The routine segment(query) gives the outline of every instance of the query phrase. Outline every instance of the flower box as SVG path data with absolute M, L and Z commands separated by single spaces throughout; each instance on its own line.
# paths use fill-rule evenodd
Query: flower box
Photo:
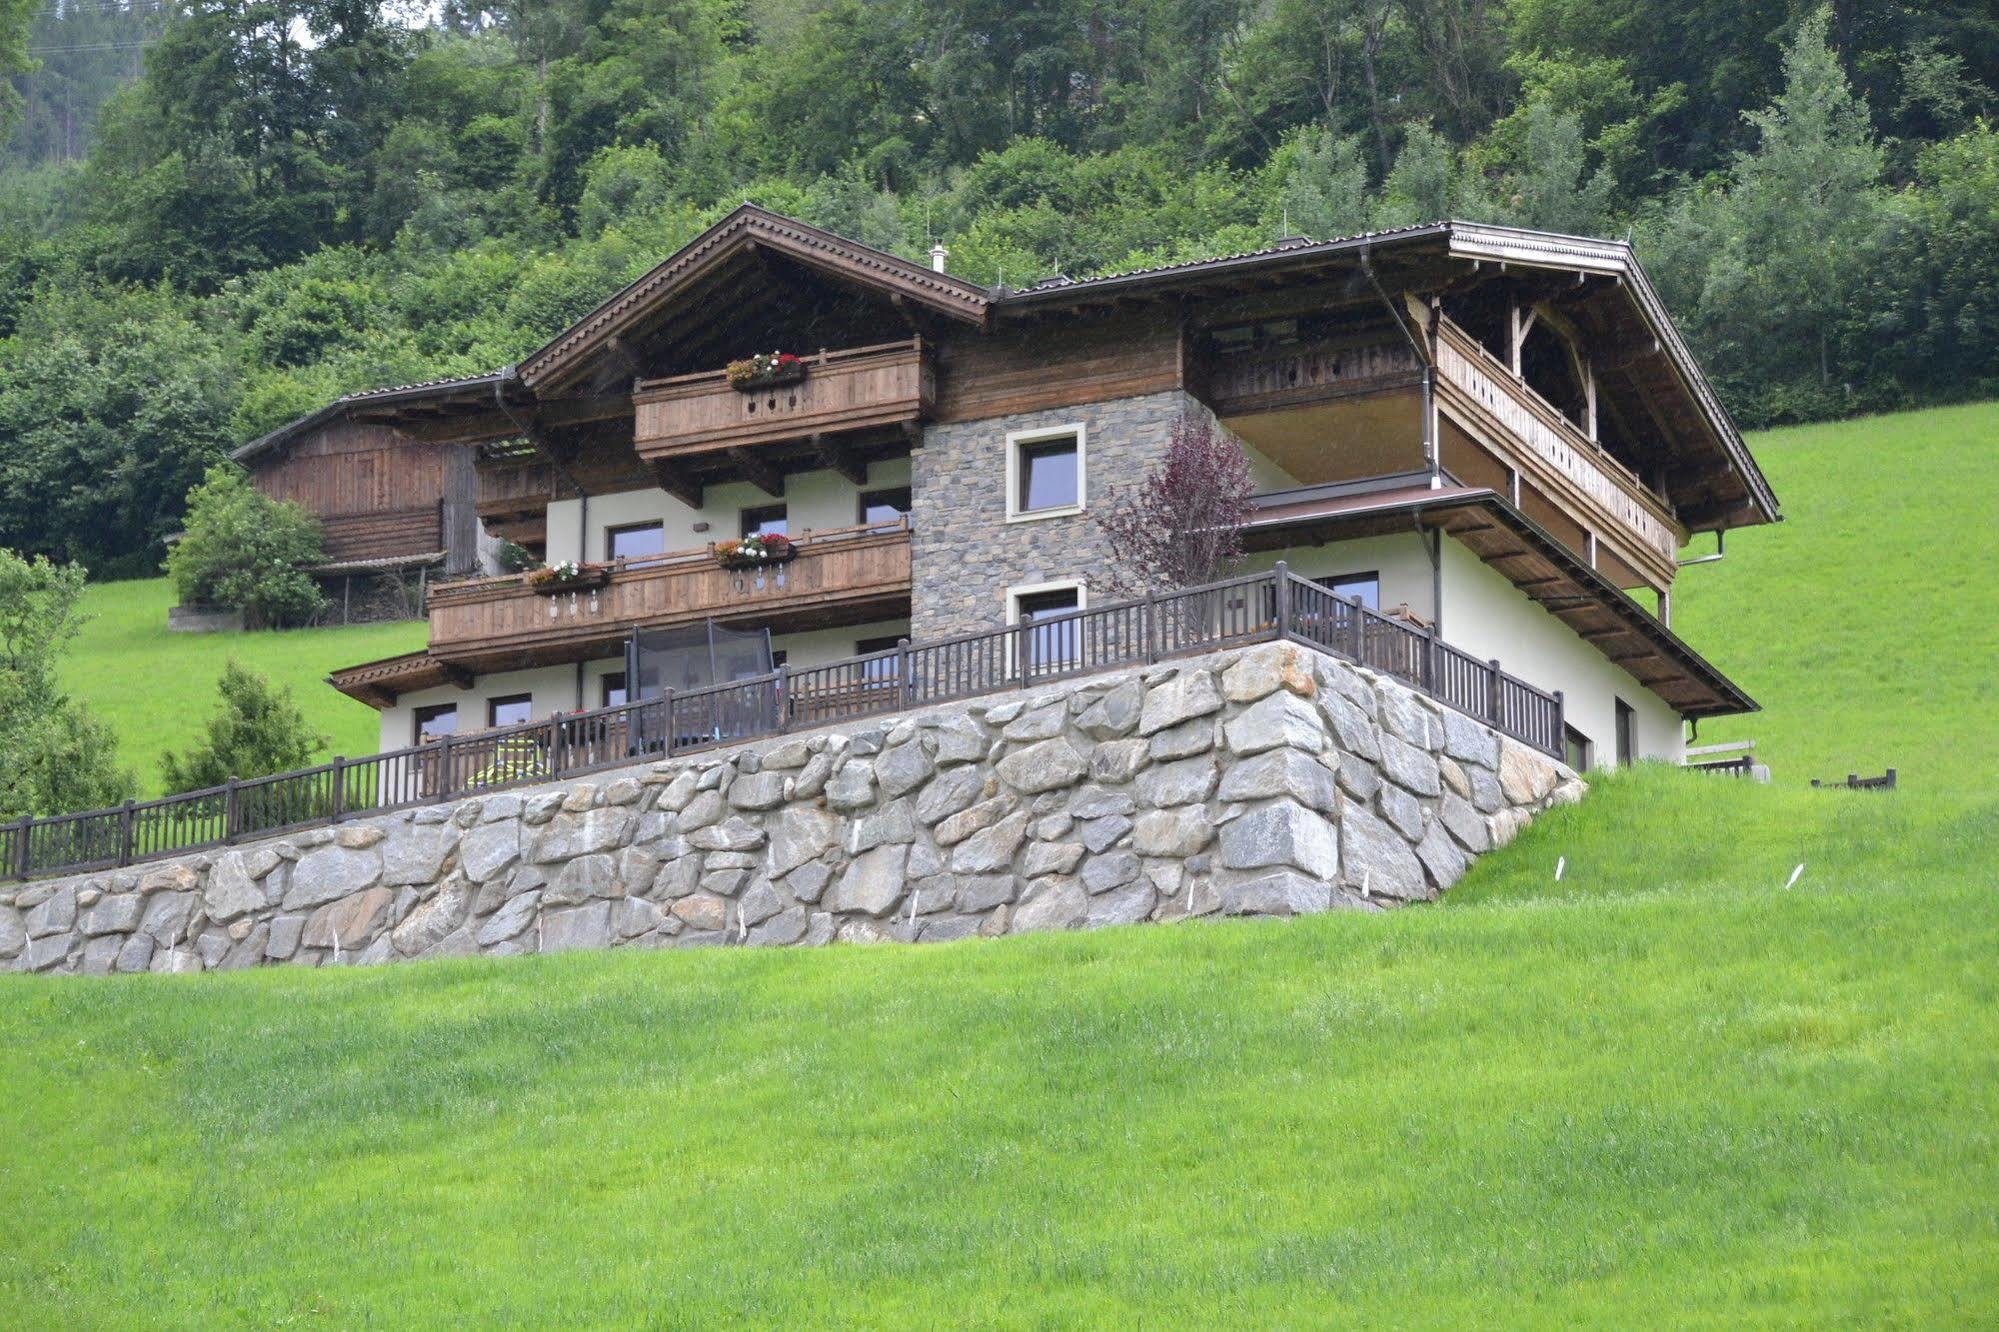
M 765 534 L 716 543 L 712 548 L 718 561 L 724 568 L 733 570 L 754 569 L 785 563 L 797 556 L 797 546 L 786 536 L 775 534 Z
M 524 584 L 535 592 L 547 595 L 600 588 L 608 583 L 610 570 L 604 565 L 579 565 L 573 562 L 564 562 L 553 566 L 544 566 L 527 571 L 522 575 Z
M 796 355 L 773 351 L 730 362 L 724 372 L 730 386 L 740 392 L 753 392 L 771 386 L 794 383 L 804 380 L 807 364 Z

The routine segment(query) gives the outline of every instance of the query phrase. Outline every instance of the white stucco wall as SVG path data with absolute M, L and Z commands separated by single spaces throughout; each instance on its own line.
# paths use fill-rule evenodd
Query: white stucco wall
M 576 665 L 568 664 L 479 676 L 469 691 L 447 685 L 406 694 L 380 715 L 380 751 L 405 748 L 414 742 L 414 714 L 418 708 L 441 703 L 457 704 L 461 731 L 485 727 L 489 700 L 526 693 L 531 694 L 534 721 L 578 708 Z M 772 650 L 786 652 L 789 665 L 808 666 L 853 656 L 858 640 L 908 635 L 909 620 L 901 618 L 839 628 L 773 635 Z M 583 662 L 582 708 L 602 706 L 602 677 L 624 671 L 623 655 Z
M 554 500 L 548 505 L 546 558 L 550 563 L 595 561 L 606 558 L 606 529 L 656 520 L 664 522 L 665 550 L 689 550 L 738 535 L 740 510 L 785 503 L 791 533 L 852 527 L 857 523 L 857 497 L 860 492 L 909 485 L 910 467 L 908 458 L 893 458 L 870 464 L 867 484 L 858 488 L 838 473 L 826 469 L 788 476 L 783 500 L 776 499 L 749 481 L 708 486 L 702 509 L 694 510 L 659 489 L 644 489 L 590 497 L 586 532 L 580 533 L 581 499 Z M 697 533 L 694 524 L 706 521 L 709 530 Z
M 1558 618 L 1542 609 L 1465 547 L 1449 539 L 1443 542 L 1443 639 L 1483 659 L 1498 658 L 1506 671 L 1541 688 L 1564 691 L 1565 720 L 1593 742 L 1592 762 L 1604 768 L 1615 765 L 1615 702 L 1620 699 L 1636 710 L 1638 757 L 1678 762 L 1685 749 L 1683 722 L 1670 705 L 1588 643 Z

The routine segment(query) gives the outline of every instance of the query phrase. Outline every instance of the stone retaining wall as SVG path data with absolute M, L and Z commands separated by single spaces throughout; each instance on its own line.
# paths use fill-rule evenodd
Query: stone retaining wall
M 225 969 L 277 962 L 318 965 L 579 948 L 934 940 L 1222 914 L 1283 915 L 1431 899 L 1547 804 L 1580 798 L 1584 785 L 1565 767 L 1393 682 L 1291 644 L 1272 644 L 613 771 L 596 778 L 457 801 L 124 871 L 34 883 L 0 891 L 0 969 L 99 973 Z

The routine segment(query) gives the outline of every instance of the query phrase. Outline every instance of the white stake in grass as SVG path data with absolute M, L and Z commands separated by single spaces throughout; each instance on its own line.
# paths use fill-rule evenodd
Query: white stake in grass
M 1559 857 L 1554 876 L 1555 881 L 1560 882 L 1564 877 L 1566 862 L 1565 856 Z
M 1789 878 L 1784 886 L 1786 891 L 1793 888 L 1800 878 L 1805 868 L 1805 864 L 1801 862 L 1794 869 Z

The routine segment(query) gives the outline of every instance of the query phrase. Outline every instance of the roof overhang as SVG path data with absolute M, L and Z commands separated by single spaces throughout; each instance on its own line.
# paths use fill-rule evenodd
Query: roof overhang
M 352 421 L 373 421 L 394 425 L 400 418 L 465 408 L 483 408 L 491 404 L 510 378 L 510 368 L 485 373 L 347 394 L 322 408 L 294 420 L 231 451 L 231 459 L 247 466 L 264 455 L 280 452 L 302 438 L 336 423 Z
M 1482 487 L 1398 485 L 1389 489 L 1338 491 L 1317 497 L 1268 496 L 1246 526 L 1245 543 L 1250 549 L 1270 549 L 1305 541 L 1326 541 L 1421 528 L 1438 530 L 1452 536 L 1610 660 L 1689 718 L 1739 714 L 1759 710 L 1751 697 L 1656 618 L 1497 492 Z
M 528 387 L 538 391 L 564 381 L 592 353 L 651 318 L 719 266 L 748 249 L 762 247 L 847 284 L 867 288 L 974 326 L 984 324 L 992 296 L 985 288 L 751 204 L 744 204 L 521 362 L 519 374 Z

